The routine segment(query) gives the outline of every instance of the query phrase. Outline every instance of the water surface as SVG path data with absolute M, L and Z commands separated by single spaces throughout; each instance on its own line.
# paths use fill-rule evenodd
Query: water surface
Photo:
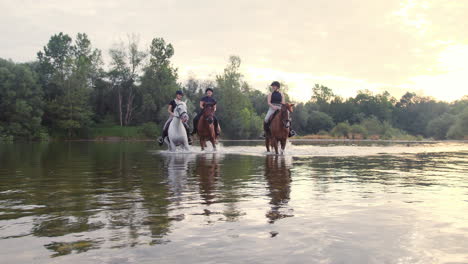
M 198 151 L 172 154 L 160 150 L 152 142 L 67 142 L 63 143 L 0 144 L 0 254 L 4 263 L 265 263 L 468 263 L 468 143 L 405 144 L 378 143 L 353 144 L 294 142 L 284 156 L 266 155 L 260 142 L 226 142 L 217 153 Z

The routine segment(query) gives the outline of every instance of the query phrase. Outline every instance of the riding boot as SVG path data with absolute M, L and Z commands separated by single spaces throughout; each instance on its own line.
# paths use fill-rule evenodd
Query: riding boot
M 169 124 L 167 124 L 167 126 L 163 128 L 163 132 L 161 137 L 158 138 L 159 147 L 160 146 L 162 146 L 164 142 L 164 140 L 168 135 L 168 130 Z
M 289 132 L 288 137 L 292 137 L 296 135 L 296 132 L 295 131 L 291 129 Z
M 264 131 L 262 137 L 264 138 L 268 137 L 266 136 L 269 135 L 270 131 L 269 122 L 264 122 L 263 125 Z
M 193 120 L 193 129 L 191 133 L 192 136 L 196 134 L 197 133 L 197 129 L 199 117 L 198 114 Z

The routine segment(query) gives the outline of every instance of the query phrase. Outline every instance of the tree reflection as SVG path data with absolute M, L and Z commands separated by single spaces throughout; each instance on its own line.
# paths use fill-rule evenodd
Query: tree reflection
M 283 211 L 287 210 L 290 197 L 291 187 L 290 188 L 291 180 L 291 170 L 290 172 L 291 162 L 290 157 L 267 155 L 265 161 L 265 177 L 267 182 L 269 193 L 271 209 L 265 216 L 269 219 L 269 223 L 273 223 L 278 220 L 287 217 L 292 217 L 293 215 Z

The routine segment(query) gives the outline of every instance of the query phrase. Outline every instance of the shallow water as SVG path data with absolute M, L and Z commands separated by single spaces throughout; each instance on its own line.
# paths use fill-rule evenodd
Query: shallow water
M 148 142 L 69 142 L 42 144 L 0 144 L 0 254 L 4 263 L 273 263 L 468 263 L 468 143 L 381 144 L 369 142 L 357 144 L 293 142 L 283 156 L 267 155 L 261 142 L 224 142 L 217 152 L 202 152 L 195 148 L 189 153 L 169 153 Z

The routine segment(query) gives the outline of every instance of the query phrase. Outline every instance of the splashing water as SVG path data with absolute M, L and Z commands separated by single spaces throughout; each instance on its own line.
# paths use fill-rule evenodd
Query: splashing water
M 329 156 L 333 157 L 346 156 L 364 156 L 387 155 L 399 155 L 425 153 L 452 152 L 464 151 L 468 150 L 468 144 L 454 143 L 450 144 L 444 143 L 421 144 L 379 145 L 360 146 L 352 145 L 336 145 L 332 144 L 326 145 L 304 145 L 294 142 L 288 142 L 283 156 L 304 157 L 313 156 L 318 157 Z M 201 151 L 200 146 L 191 146 L 190 151 L 186 151 L 181 149 L 174 152 L 166 150 L 152 152 L 165 155 L 180 154 L 210 154 L 214 153 L 223 154 L 232 154 L 256 156 L 275 155 L 274 151 L 268 153 L 264 145 L 244 146 L 225 146 L 220 142 L 215 151 L 210 145 L 206 151 Z

